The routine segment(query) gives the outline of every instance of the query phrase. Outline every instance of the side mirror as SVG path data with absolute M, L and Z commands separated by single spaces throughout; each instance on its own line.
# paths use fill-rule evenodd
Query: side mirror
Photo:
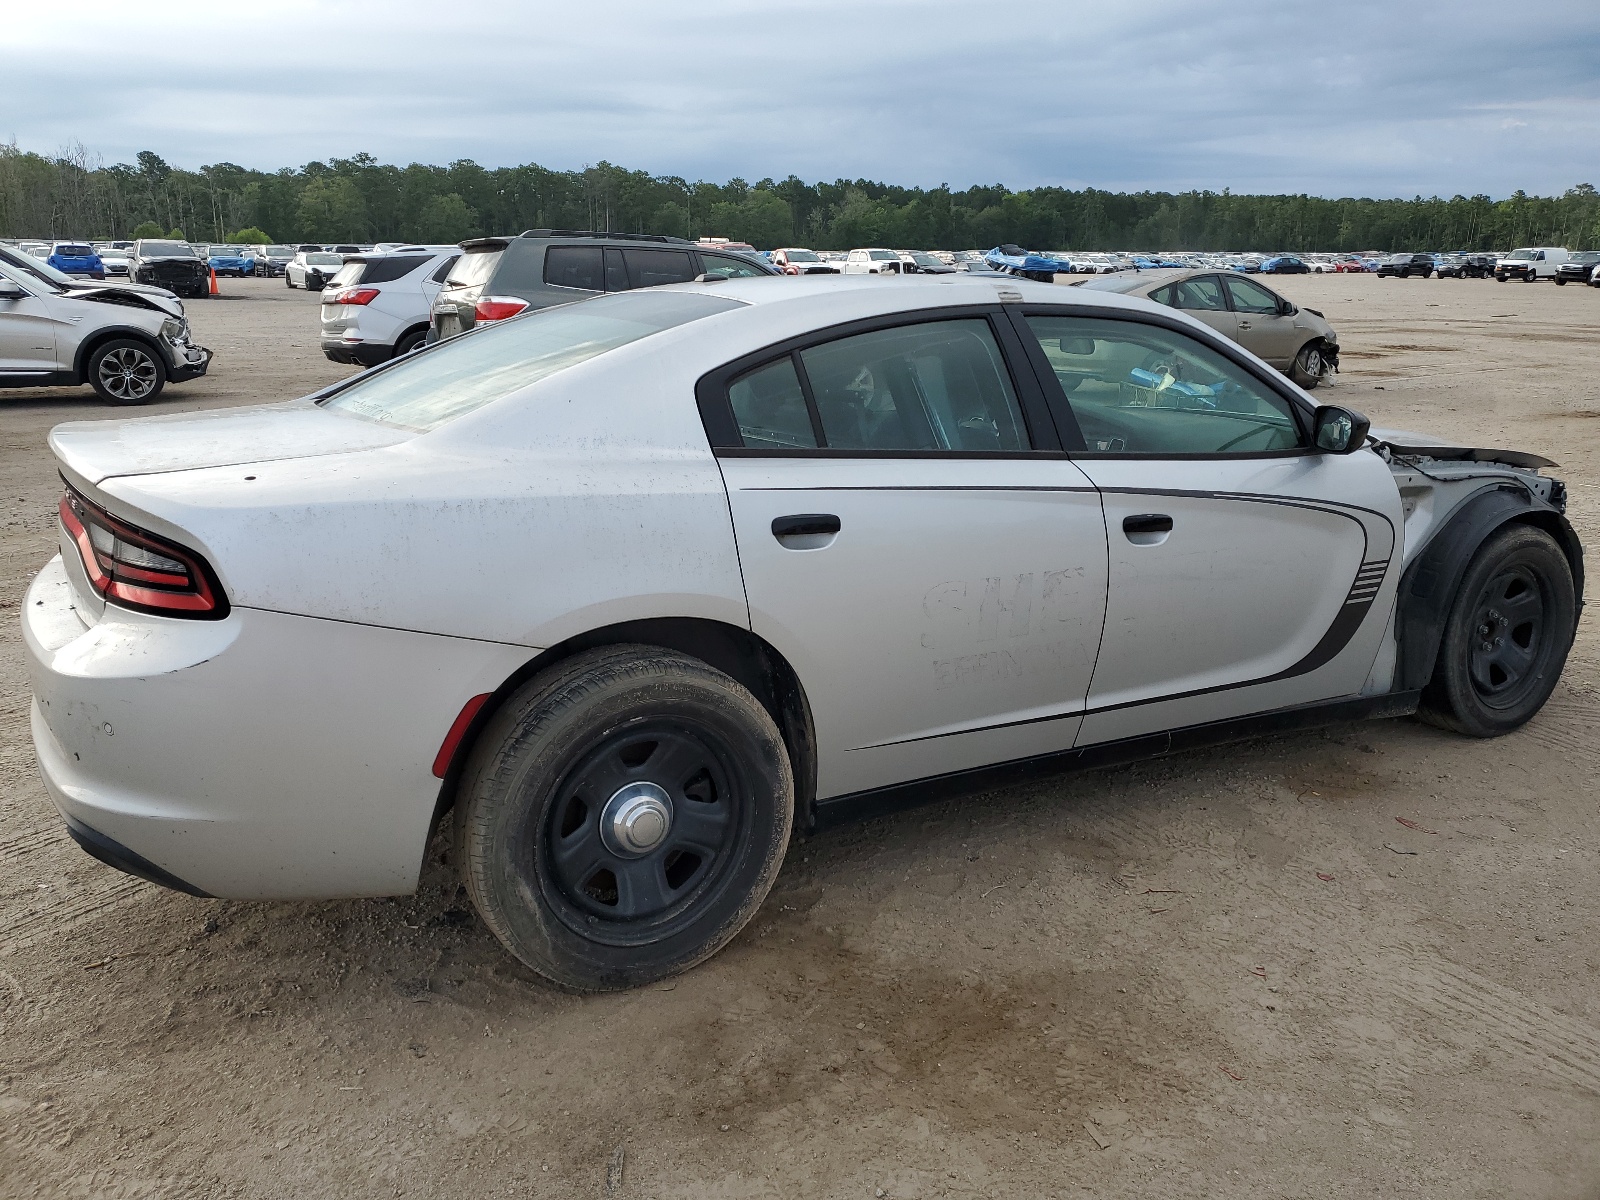
M 1334 454 L 1348 454 L 1360 449 L 1365 443 L 1370 426 L 1368 418 L 1356 411 L 1336 406 L 1319 406 L 1315 411 L 1313 419 L 1314 431 L 1314 443 L 1317 449 Z
M 0 281 L 0 300 L 14 301 L 27 298 L 29 293 L 17 285 L 9 281 Z

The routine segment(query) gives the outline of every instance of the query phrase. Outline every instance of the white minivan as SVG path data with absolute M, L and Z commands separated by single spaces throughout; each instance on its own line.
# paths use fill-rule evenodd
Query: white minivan
M 1541 278 L 1555 279 L 1560 265 L 1569 259 L 1569 250 L 1561 247 L 1532 247 L 1515 249 L 1507 255 L 1496 260 L 1495 277 L 1497 281 L 1504 282 L 1508 279 L 1519 279 L 1531 282 Z

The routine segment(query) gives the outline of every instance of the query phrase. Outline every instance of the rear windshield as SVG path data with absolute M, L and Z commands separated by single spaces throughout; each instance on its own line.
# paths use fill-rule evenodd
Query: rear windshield
M 76 257 L 88 257 L 94 253 L 88 245 L 70 244 L 63 244 L 56 247 L 55 253 L 63 256 Z
M 376 422 L 422 432 L 491 403 L 548 376 L 655 333 L 741 306 L 734 300 L 696 294 L 647 291 L 611 295 L 548 309 L 479 328 L 356 381 L 320 402 L 323 406 Z
M 333 253 L 308 253 L 306 257 L 306 264 L 312 266 L 337 266 L 342 265 L 343 259 L 341 255 Z
M 358 284 L 375 284 L 395 281 L 409 274 L 423 264 L 431 260 L 431 256 L 417 255 L 377 258 L 361 261 L 347 262 L 329 283 L 344 286 Z
M 184 242 L 164 241 L 147 241 L 139 244 L 140 253 L 145 256 L 172 257 L 194 257 L 194 251 L 190 245 Z
M 348 287 L 362 281 L 362 277 L 366 264 L 361 262 L 346 262 L 328 281 L 326 287 L 330 289 Z
M 503 252 L 501 247 L 483 250 L 469 250 L 462 254 L 447 278 L 446 285 L 451 287 L 462 286 L 481 286 L 486 282 Z

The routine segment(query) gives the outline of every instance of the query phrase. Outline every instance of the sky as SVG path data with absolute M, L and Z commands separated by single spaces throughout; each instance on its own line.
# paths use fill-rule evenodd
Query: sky
M 10 7 L 0 31 L 0 139 L 47 155 L 77 141 L 109 165 L 149 149 L 183 168 L 224 161 L 264 170 L 368 152 L 381 161 L 579 168 L 601 161 L 687 179 L 866 178 L 904 185 L 1092 186 L 1113 191 L 1202 189 L 1346 196 L 1559 194 L 1578 182 L 1600 183 L 1600 0 L 963 0 L 678 0 L 591 0 L 583 5 L 444 0 L 256 0 L 247 6 L 190 0 L 61 0 Z

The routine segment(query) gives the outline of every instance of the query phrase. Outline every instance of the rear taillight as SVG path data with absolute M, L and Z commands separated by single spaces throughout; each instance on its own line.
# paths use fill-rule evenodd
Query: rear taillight
M 475 305 L 474 315 L 477 322 L 487 322 L 505 319 L 516 315 L 528 307 L 528 301 L 517 297 L 490 296 L 480 298 Z
M 372 302 L 380 293 L 379 289 L 373 288 L 349 288 L 330 294 L 325 293 L 322 303 L 327 304 L 337 304 L 363 306 Z
M 209 566 L 192 551 L 122 522 L 68 486 L 59 505 L 61 525 L 76 546 L 91 587 L 110 602 L 139 611 L 175 617 L 217 619 L 227 615 L 227 601 Z

